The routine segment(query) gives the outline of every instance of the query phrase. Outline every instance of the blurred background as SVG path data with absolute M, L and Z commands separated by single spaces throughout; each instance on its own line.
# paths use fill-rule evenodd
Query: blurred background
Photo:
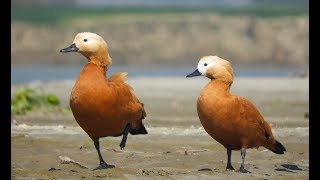
M 121 70 L 129 72 L 129 76 L 149 75 L 170 76 L 184 76 L 194 68 L 201 57 L 205 55 L 217 55 L 233 63 L 236 76 L 308 76 L 309 56 L 309 0 L 228 0 L 224 1 L 214 0 L 179 0 L 175 1 L 165 0 L 65 0 L 11 0 L 11 47 L 12 83 L 21 83 L 31 80 L 45 80 L 67 78 L 75 79 L 82 66 L 86 63 L 86 59 L 77 53 L 61 54 L 59 50 L 70 45 L 78 32 L 89 31 L 97 33 L 107 41 L 113 62 L 111 73 Z

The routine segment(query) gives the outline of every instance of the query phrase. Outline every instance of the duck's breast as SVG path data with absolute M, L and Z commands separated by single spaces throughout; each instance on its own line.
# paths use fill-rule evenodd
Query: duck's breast
M 90 137 L 102 136 L 103 134 L 108 135 L 115 134 L 119 134 L 121 122 L 115 122 L 116 118 L 112 118 L 115 113 L 115 109 L 111 107 L 113 103 L 114 105 L 115 99 L 113 96 L 113 92 L 105 86 L 102 80 L 99 84 L 97 81 L 88 81 L 88 82 L 78 79 L 72 90 L 70 98 L 70 106 L 74 116 L 79 125 L 87 132 Z
M 211 96 L 205 95 L 199 97 L 197 107 L 200 120 L 204 128 L 208 133 L 212 137 L 220 143 L 226 147 L 239 150 L 243 147 L 249 148 L 254 147 L 258 147 L 264 144 L 264 142 L 266 139 L 265 135 L 268 134 L 272 136 L 271 130 L 265 127 L 269 127 L 255 107 L 248 101 L 243 98 L 236 96 L 231 95 L 229 96 Z
M 250 125 L 245 118 L 243 120 L 243 113 L 245 113 L 245 109 L 241 105 L 236 97 L 231 95 L 223 95 L 212 92 L 210 93 L 202 93 L 199 97 L 197 103 L 197 109 L 199 118 L 204 128 L 209 135 L 217 141 L 226 147 L 231 147 L 234 149 L 240 149 L 245 145 L 251 144 L 248 132 L 252 133 L 251 132 L 250 128 L 255 127 L 256 129 L 256 125 Z
M 131 100 L 128 94 L 127 94 L 130 90 L 123 85 L 111 83 L 104 77 L 94 76 L 94 73 L 89 75 L 85 72 L 80 74 L 72 90 L 70 98 L 70 106 L 75 118 L 78 123 L 87 133 L 92 139 L 108 136 L 117 136 L 122 135 L 126 125 L 132 121 L 137 121 L 142 115 L 142 106 L 141 104 Z

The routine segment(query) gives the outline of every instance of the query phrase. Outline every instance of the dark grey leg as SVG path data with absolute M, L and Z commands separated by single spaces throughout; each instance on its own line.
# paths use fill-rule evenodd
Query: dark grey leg
M 120 144 L 121 151 L 122 150 L 123 150 L 125 146 L 128 134 L 130 129 L 131 129 L 131 125 L 129 124 L 128 124 L 125 129 L 122 140 Z
M 251 172 L 246 170 L 244 167 L 244 161 L 246 153 L 246 149 L 244 148 L 241 149 L 241 153 L 242 161 L 241 166 L 239 170 L 241 173 L 251 173 Z
M 107 169 L 116 167 L 114 165 L 110 165 L 108 164 L 104 161 L 100 152 L 100 149 L 99 140 L 95 140 L 97 141 L 94 141 L 94 143 L 96 150 L 97 150 L 100 162 L 99 166 L 96 168 L 92 170 L 103 169 Z
M 234 170 L 234 169 L 231 164 L 231 154 L 232 150 L 231 149 L 227 149 L 227 165 L 226 169 L 229 170 Z

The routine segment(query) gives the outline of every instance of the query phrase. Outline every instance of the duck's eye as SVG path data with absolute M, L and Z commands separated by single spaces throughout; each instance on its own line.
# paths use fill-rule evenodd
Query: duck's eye
M 204 66 L 207 66 L 209 64 L 205 63 Z
M 82 41 L 87 42 L 87 39 L 85 39 Z

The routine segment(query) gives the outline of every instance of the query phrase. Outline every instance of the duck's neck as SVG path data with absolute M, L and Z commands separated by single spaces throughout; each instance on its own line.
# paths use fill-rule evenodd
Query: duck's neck
M 108 66 L 104 66 L 98 65 L 92 62 L 90 62 L 84 67 L 82 72 L 86 74 L 88 71 L 91 76 L 92 74 L 94 78 L 102 77 L 102 75 L 105 79 L 106 77 Z
M 208 84 L 208 86 L 211 86 L 214 90 L 219 91 L 229 92 L 231 87 L 232 82 L 228 81 L 221 80 L 217 79 L 212 79 Z
M 86 56 L 88 60 L 89 63 L 92 63 L 98 66 L 106 67 L 112 64 L 112 59 L 107 51 L 103 51 L 93 54 L 91 54 Z

